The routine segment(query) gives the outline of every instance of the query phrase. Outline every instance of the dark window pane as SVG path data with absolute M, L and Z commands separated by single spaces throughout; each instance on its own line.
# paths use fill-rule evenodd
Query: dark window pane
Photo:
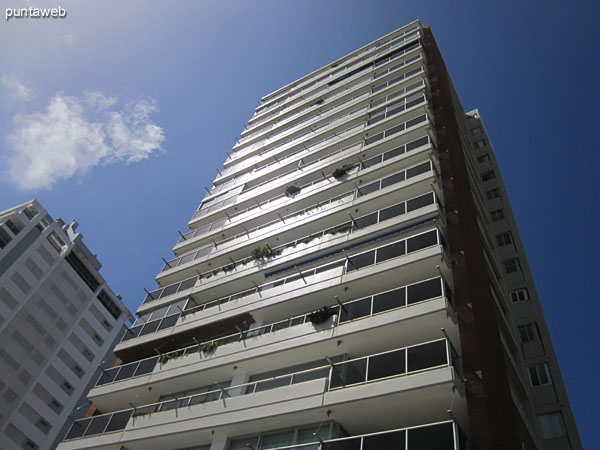
M 384 209 L 380 211 L 379 221 L 381 222 L 401 215 L 405 213 L 405 203 L 400 203 L 402 204 L 395 205 Z
M 400 256 L 405 254 L 405 241 L 401 241 L 379 248 L 377 251 L 377 263 L 384 261 Z
M 112 417 L 106 429 L 106 432 L 121 430 L 125 428 L 134 410 L 125 410 L 127 411 L 116 412 Z
M 453 424 L 451 422 L 442 424 L 408 430 L 408 450 L 454 450 Z
M 420 104 L 423 102 L 424 98 L 422 97 L 420 98 L 407 103 L 406 106 L 407 109 Z
M 401 146 L 384 153 L 384 161 L 388 161 L 387 160 L 402 154 L 406 151 L 404 146 Z
M 405 180 L 405 176 L 404 172 L 400 172 L 402 173 L 399 173 L 383 179 L 382 182 L 382 189 L 389 186 L 400 182 Z
M 193 260 L 194 260 L 195 254 L 196 253 L 192 253 L 182 257 L 179 262 L 178 265 L 182 265 Z M 165 289 L 165 290 L 169 288 L 170 286 L 166 288 Z M 170 293 L 177 292 L 175 291 L 174 291 Z M 172 266 L 175 264 L 171 264 Z
M 437 244 L 437 232 L 434 230 L 411 238 L 407 239 L 407 254 L 427 247 L 432 246 Z
M 382 115 L 378 115 L 371 118 L 367 121 L 367 125 L 370 125 L 385 119 L 385 115 L 383 113 Z
M 88 425 L 91 420 L 89 417 L 88 419 L 84 419 L 78 420 L 74 422 L 65 439 L 66 440 L 82 437 Z
M 197 278 L 198 277 L 194 277 L 183 281 L 180 285 L 178 289 L 178 292 L 188 289 L 194 286 L 196 282 Z
M 161 298 L 166 296 L 169 295 L 176 293 L 178 289 L 178 284 L 173 284 L 164 288 L 164 289 L 161 295 Z M 187 261 L 191 261 L 193 258 L 193 254 L 188 256 L 192 257 Z M 182 263 L 184 262 L 182 258 Z
M 398 82 L 402 81 L 404 79 L 405 75 L 401 75 L 399 76 L 394 78 L 389 81 L 389 84 L 390 86 L 397 83 Z
M 365 139 L 365 145 L 368 145 L 377 141 L 383 138 L 383 133 L 379 133 L 377 134 L 372 136 Z
M 430 137 L 426 136 L 411 142 L 406 145 L 406 150 L 407 152 L 419 147 L 425 145 L 429 143 L 429 138 Z
M 346 363 L 333 366 L 330 388 L 334 388 L 359 383 L 365 382 L 366 378 L 366 359 L 362 359 Z
M 122 341 L 126 341 L 133 338 L 138 336 L 140 332 L 143 327 L 143 325 L 138 325 L 127 330 L 123 336 Z
M 377 223 L 377 213 L 373 213 L 368 215 L 355 219 L 353 223 L 353 230 L 364 228 Z
M 363 186 L 358 189 L 358 192 L 357 197 L 360 197 L 376 191 L 380 189 L 379 188 L 380 182 L 378 181 L 373 183 Z
M 131 363 L 133 364 L 128 364 L 121 366 L 119 371 L 115 379 L 115 381 L 119 381 L 125 379 L 131 378 L 135 372 L 137 365 L 136 363 Z
M 397 106 L 387 112 L 386 117 L 389 117 L 398 113 L 404 110 L 406 106 L 402 105 L 398 105 L 400 106 Z
M 373 311 L 374 314 L 377 313 L 400 307 L 405 306 L 405 288 L 400 288 L 392 291 L 387 292 L 380 294 L 374 296 Z
M 415 167 L 413 167 L 407 170 L 406 173 L 407 178 L 411 178 L 423 173 L 425 173 L 431 170 L 431 167 L 430 162 L 426 162 Z
M 160 330 L 172 327 L 176 324 L 177 321 L 180 316 L 179 312 L 178 314 L 172 315 L 164 318 L 160 324 L 160 325 L 157 330 Z
M 374 250 L 352 257 L 350 257 L 348 262 L 347 269 L 348 272 L 360 269 L 360 268 L 374 264 L 375 255 L 375 251 Z
M 420 370 L 441 365 L 447 364 L 446 345 L 445 341 L 442 340 L 407 349 L 408 353 L 407 359 L 408 361 L 408 372 Z
M 371 309 L 371 297 L 364 299 L 349 303 L 345 304 L 341 310 L 340 323 L 358 318 L 363 317 L 370 315 Z
M 149 322 L 145 324 L 139 336 L 143 336 L 154 332 L 157 330 L 160 323 L 160 320 L 154 320 L 156 321 Z
M 92 421 L 87 429 L 83 435 L 86 436 L 98 434 L 103 433 L 112 415 L 106 415 L 104 416 L 97 416 L 92 418 Z
M 387 137 L 393 135 L 402 131 L 405 129 L 405 124 L 403 123 L 401 124 L 396 126 L 389 129 L 385 131 L 385 136 Z
M 395 432 L 372 436 L 368 436 L 363 439 L 363 443 L 362 450 L 405 450 L 405 430 Z
M 323 450 L 360 450 L 361 446 L 361 441 L 359 437 L 354 439 L 347 439 L 339 441 L 330 442 L 326 443 L 322 446 Z
M 417 197 L 407 201 L 407 211 L 409 212 L 428 205 L 433 204 L 434 200 L 433 193 L 429 193 L 424 195 Z
M 410 120 L 406 122 L 406 127 L 408 128 L 418 124 L 425 121 L 427 116 L 423 115 L 411 120 Z M 415 73 L 420 71 L 420 69 L 417 69 Z
M 113 381 L 119 369 L 118 366 L 117 368 L 113 368 L 105 370 L 102 373 L 98 380 L 96 385 L 98 386 L 109 383 Z
M 373 166 L 377 164 L 381 163 L 382 159 L 382 157 L 383 156 L 379 155 L 362 162 L 362 164 L 365 169 Z
M 156 357 L 149 359 L 140 361 L 140 362 L 135 372 L 134 376 L 136 376 L 146 374 L 152 372 L 158 360 L 158 357 Z
M 369 361 L 369 365 L 368 380 L 373 380 L 406 373 L 405 372 L 405 349 L 371 357 Z
M 441 281 L 439 278 L 434 279 L 415 284 L 407 287 L 407 303 L 410 304 L 437 297 L 442 296 Z

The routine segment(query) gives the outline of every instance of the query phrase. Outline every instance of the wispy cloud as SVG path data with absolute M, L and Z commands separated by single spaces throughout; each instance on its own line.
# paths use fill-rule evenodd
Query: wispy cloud
M 22 82 L 14 75 L 10 75 L 4 74 L 0 79 L 1 84 L 10 91 L 10 95 L 14 98 L 25 101 L 30 101 L 33 97 L 33 93 L 32 89 L 27 86 Z
M 14 116 L 15 128 L 7 139 L 9 150 L 6 166 L 9 178 L 22 190 L 43 189 L 51 188 L 57 181 L 70 178 L 77 174 L 83 174 L 92 167 L 123 162 L 132 163 L 148 158 L 153 152 L 160 150 L 164 137 L 163 129 L 151 121 L 150 116 L 158 110 L 155 100 L 149 99 L 142 100 L 117 108 L 118 98 L 108 97 L 99 92 L 88 92 L 81 97 L 67 96 L 59 92 L 50 100 L 44 111 Z

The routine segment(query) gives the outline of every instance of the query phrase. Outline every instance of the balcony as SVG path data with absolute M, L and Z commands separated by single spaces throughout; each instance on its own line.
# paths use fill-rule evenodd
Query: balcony
M 263 298 L 266 291 L 297 281 L 301 282 L 302 286 L 309 286 L 325 279 L 340 279 L 340 277 L 368 266 L 380 264 L 386 261 L 414 253 L 429 247 L 443 245 L 441 234 L 436 230 L 431 230 L 416 236 L 409 237 L 351 257 L 336 260 L 315 268 L 302 271 L 301 267 L 310 263 L 312 259 L 301 263 L 297 263 L 292 267 L 294 274 L 283 278 L 279 277 L 276 281 L 268 283 L 208 302 L 198 304 L 193 295 L 183 308 L 177 304 L 166 306 L 155 311 L 164 312 L 173 311 L 173 314 L 159 317 L 144 324 L 137 325 L 124 335 L 123 342 L 160 331 L 164 332 L 178 325 L 181 316 L 200 313 L 205 316 L 204 312 L 218 307 L 212 314 L 219 313 L 227 303 L 235 301 L 237 305 L 247 298 L 252 299 Z M 363 241 L 356 242 L 345 248 L 332 251 L 332 255 L 346 252 L 364 245 L 416 227 L 413 225 L 407 228 L 392 231 L 380 236 Z M 281 268 L 265 275 L 268 277 L 273 276 L 291 270 L 288 268 Z M 354 227 L 368 225 L 370 216 L 365 216 L 365 223 L 355 221 Z M 119 345 L 116 349 L 117 353 L 123 350 L 123 346 Z M 324 259 L 329 255 L 325 254 L 317 258 Z M 375 219 L 382 218 L 377 211 Z M 289 251 L 299 251 L 294 246 Z M 290 287 L 286 286 L 288 293 Z
M 308 313 L 270 324 L 211 340 L 202 342 L 171 352 L 104 370 L 96 383 L 97 387 L 150 374 L 154 375 L 172 368 L 171 360 L 185 359 L 189 356 L 197 355 L 196 359 L 205 360 L 213 356 L 217 347 L 221 356 L 223 352 L 223 346 L 232 346 L 228 353 L 235 353 L 289 339 L 296 339 L 300 336 L 321 331 L 322 327 L 315 328 L 307 324 L 316 320 L 313 313 Z M 403 308 L 408 308 L 421 303 L 440 298 L 447 298 L 451 305 L 452 300 L 451 293 L 443 278 L 437 277 L 429 280 L 418 282 L 366 297 L 328 306 L 327 315 L 333 318 L 333 322 L 328 323 L 328 326 L 337 327 L 356 320 Z M 143 382 L 155 382 L 151 377 Z M 290 329 L 290 333 L 281 333 L 285 329 Z M 90 397 L 95 397 L 94 392 L 90 392 Z M 273 338 L 265 339 L 273 333 Z
M 123 443 L 165 434 L 168 428 L 176 426 L 183 432 L 191 432 L 199 428 L 211 428 L 236 424 L 250 420 L 266 419 L 274 414 L 301 413 L 308 410 L 336 407 L 342 417 L 356 410 L 357 402 L 373 407 L 373 402 L 394 404 L 407 401 L 416 402 L 414 410 L 409 414 L 414 418 L 419 403 L 426 404 L 430 415 L 440 402 L 463 396 L 460 367 L 455 365 L 456 354 L 447 338 L 380 353 L 249 383 L 216 389 L 212 391 L 124 410 L 75 421 L 64 441 L 72 441 L 60 448 L 86 448 L 94 445 Z M 387 414 L 380 409 L 375 415 L 382 417 Z M 99 435 L 111 435 L 105 439 L 93 439 Z M 89 443 L 80 439 L 89 438 Z M 398 416 L 405 415 L 398 411 Z

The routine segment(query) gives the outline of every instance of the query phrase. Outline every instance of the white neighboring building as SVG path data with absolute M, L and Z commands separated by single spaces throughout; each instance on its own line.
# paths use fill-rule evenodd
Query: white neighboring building
M 115 295 L 99 273 L 101 265 L 82 241 L 82 235 L 76 232 L 77 223 L 65 224 L 59 219 L 53 220 L 35 199 L 0 213 L 0 449 L 53 449 L 76 417 L 85 414 L 87 407 L 85 396 L 90 386 L 97 379 L 98 367 L 107 364 L 105 357 L 114 360 L 112 349 L 123 332 L 123 325 L 132 316 L 119 297 Z

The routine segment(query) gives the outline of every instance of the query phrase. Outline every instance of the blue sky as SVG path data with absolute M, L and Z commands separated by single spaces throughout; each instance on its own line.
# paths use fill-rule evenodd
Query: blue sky
M 66 19 L 14 19 L 0 23 L 0 210 L 35 197 L 56 217 L 78 221 L 86 242 L 103 264 L 102 274 L 134 311 L 143 298 L 143 288 L 152 289 L 163 257 L 169 258 L 172 247 L 210 185 L 260 97 L 417 18 L 431 25 L 465 109 L 479 108 L 494 145 L 547 318 L 584 445 L 589 449 L 600 440 L 595 406 L 600 402 L 595 375 L 600 372 L 600 357 L 594 325 L 600 312 L 596 291 L 592 288 L 600 245 L 596 228 L 599 222 L 597 176 L 600 165 L 597 117 L 600 41 L 597 29 L 600 7 L 593 1 L 462 2 L 325 0 L 285 1 L 101 1 L 92 2 L 60 1 L 67 12 Z M 19 0 L 2 0 L 2 15 L 5 8 L 31 6 Z M 32 6 L 58 6 L 41 0 Z

